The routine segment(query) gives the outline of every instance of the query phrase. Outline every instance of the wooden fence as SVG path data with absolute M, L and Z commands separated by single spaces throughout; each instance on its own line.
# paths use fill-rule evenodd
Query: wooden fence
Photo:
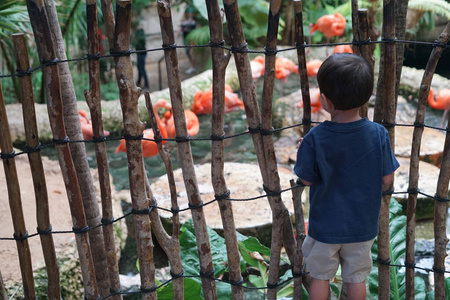
M 71 210 L 86 299 L 122 298 L 114 240 L 111 188 L 100 104 L 99 62 L 97 28 L 97 1 L 86 0 L 90 85 L 85 93 L 92 120 L 101 191 L 101 213 L 98 207 L 83 143 L 69 142 L 82 139 L 73 85 L 54 3 L 50 0 L 27 0 L 28 10 L 44 74 L 49 117 L 54 140 Z M 278 28 L 281 0 L 270 0 L 262 106 L 260 110 L 252 77 L 248 52 L 237 1 L 223 0 L 224 12 L 220 10 L 218 0 L 206 0 L 211 40 L 210 44 L 213 66 L 212 161 L 211 179 L 222 219 L 228 257 L 229 279 L 234 299 L 244 299 L 240 259 L 231 201 L 226 201 L 228 190 L 224 177 L 224 94 L 225 73 L 231 54 L 235 59 L 248 125 L 273 217 L 270 264 L 267 286 L 267 299 L 276 299 L 281 251 L 284 246 L 292 267 L 295 299 L 300 299 L 302 283 L 308 289 L 308 275 L 303 273 L 301 247 L 304 236 L 303 216 L 300 199 L 303 188 L 291 181 L 295 211 L 295 229 L 292 224 L 290 214 L 281 198 L 281 188 L 275 155 L 272 122 L 272 108 Z M 139 118 L 137 103 L 142 90 L 134 84 L 130 55 L 131 0 L 117 0 L 114 16 L 111 0 L 101 0 L 102 10 L 110 49 L 115 61 L 115 73 L 120 94 L 128 161 L 133 220 L 135 228 L 143 299 L 156 299 L 156 288 L 153 243 L 155 237 L 169 258 L 174 299 L 183 299 L 184 280 L 179 241 L 178 207 L 171 162 L 162 144 L 149 93 L 144 95 L 162 160 L 166 166 L 171 192 L 173 214 L 173 234 L 169 235 L 162 226 L 155 201 L 144 169 L 141 146 L 143 125 Z M 170 3 L 166 0 L 158 0 L 157 6 L 175 124 L 179 156 L 196 235 L 204 299 L 218 299 L 210 244 L 186 126 Z M 16 33 L 13 37 L 22 93 L 22 102 L 27 148 L 36 193 L 38 230 L 44 253 L 48 277 L 48 295 L 50 299 L 60 299 L 59 274 L 49 220 L 47 192 L 39 146 L 39 137 L 36 125 L 30 67 L 24 36 Z M 396 112 L 396 98 L 403 54 L 404 21 L 407 1 L 385 1 L 383 10 L 382 53 L 374 121 L 385 124 L 393 146 Z M 406 281 L 407 299 L 414 299 L 414 272 L 415 208 L 418 194 L 419 152 L 424 124 L 426 101 L 435 68 L 449 38 L 448 23 L 431 54 L 420 88 L 411 155 L 407 220 Z M 0 88 L 0 142 L 7 181 L 14 232 L 20 263 L 25 299 L 35 299 L 35 293 L 27 231 L 23 215 L 13 149 L 3 97 Z M 434 262 L 435 299 L 444 299 L 444 262 L 447 240 L 445 226 L 450 170 L 450 134 L 447 126 L 444 152 L 435 198 L 435 252 Z M 389 227 L 389 206 L 393 185 L 383 195 L 378 241 L 379 299 L 389 299 L 390 282 Z M 304 106 L 303 131 L 308 132 L 311 126 L 311 111 L 302 20 L 302 1 L 294 0 L 296 44 Z M 367 10 L 358 9 L 357 1 L 352 1 L 352 17 L 355 51 L 372 64 L 372 43 L 369 39 Z M 231 39 L 231 51 L 227 53 L 223 43 L 222 20 L 224 13 Z M 8 297 L 0 280 L 0 300 Z M 367 110 L 361 110 L 362 115 L 367 115 Z

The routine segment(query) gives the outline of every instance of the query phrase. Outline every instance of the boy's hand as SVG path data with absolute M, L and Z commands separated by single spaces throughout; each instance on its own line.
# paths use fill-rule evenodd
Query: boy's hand
M 297 145 L 297 149 L 299 147 L 303 140 L 303 138 L 300 138 L 298 144 Z

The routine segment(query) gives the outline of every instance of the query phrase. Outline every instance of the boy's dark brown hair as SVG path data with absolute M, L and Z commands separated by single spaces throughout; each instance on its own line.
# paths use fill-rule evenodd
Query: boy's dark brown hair
M 365 59 L 358 55 L 346 53 L 336 53 L 327 58 L 323 63 L 320 68 L 317 76 L 320 92 L 324 94 L 333 104 L 335 109 L 340 110 L 347 110 L 363 106 L 369 99 L 372 94 L 374 83 L 374 77 L 372 68 Z

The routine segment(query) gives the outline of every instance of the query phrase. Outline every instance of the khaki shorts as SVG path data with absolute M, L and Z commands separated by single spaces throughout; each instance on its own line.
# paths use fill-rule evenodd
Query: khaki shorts
M 359 283 L 365 281 L 371 271 L 372 265 L 371 249 L 374 239 L 365 242 L 341 244 L 328 244 L 320 242 L 308 236 L 307 235 L 302 247 L 303 254 L 305 258 L 306 268 L 310 273 L 312 277 L 321 280 L 330 280 L 334 278 L 340 263 L 341 267 L 343 281 L 347 283 Z

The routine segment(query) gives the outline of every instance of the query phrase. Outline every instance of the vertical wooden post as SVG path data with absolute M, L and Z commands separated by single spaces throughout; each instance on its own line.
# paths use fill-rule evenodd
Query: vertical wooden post
M 165 230 L 158 212 L 158 208 L 153 208 L 150 214 L 150 219 L 152 223 L 152 231 L 166 254 L 170 264 L 170 270 L 173 277 L 173 299 L 180 300 L 184 299 L 184 279 L 179 275 L 183 274 L 183 270 L 180 249 L 179 239 L 180 223 L 179 218 L 176 186 L 170 154 L 170 152 L 167 152 L 162 143 L 157 143 L 159 154 L 165 166 L 170 192 L 172 211 L 173 209 L 172 226 L 172 236 L 170 237 Z M 151 101 L 150 94 L 147 90 L 144 95 L 146 101 L 146 105 L 150 118 L 150 124 L 154 133 L 154 140 L 162 140 L 163 138 L 158 127 L 156 120 L 156 114 Z M 147 179 L 146 184 L 147 197 L 150 199 L 151 205 L 156 205 L 156 201 L 154 198 L 150 188 L 150 184 Z
M 155 274 L 153 258 L 153 244 L 151 230 L 151 224 L 148 213 L 149 203 L 145 190 L 146 174 L 144 169 L 142 151 L 142 141 L 139 139 L 127 139 L 126 144 L 131 197 L 133 210 L 135 213 L 133 217 L 135 228 L 135 236 L 137 243 L 137 249 L 139 261 L 141 282 L 141 290 L 149 292 L 143 294 L 143 299 L 156 299 L 155 284 Z M 139 120 L 138 105 L 138 99 L 141 93 L 141 89 L 136 86 L 133 79 L 133 72 L 130 56 L 119 56 L 115 58 L 116 78 L 119 90 L 124 123 L 125 125 L 124 131 L 126 135 L 135 137 L 141 135 L 144 129 L 144 124 Z M 131 16 L 131 0 L 121 0 L 116 2 L 116 16 L 114 46 L 114 52 L 120 54 L 129 50 L 130 42 Z
M 39 152 L 32 152 L 28 154 L 33 181 L 36 200 L 36 212 L 38 231 L 45 232 L 51 229 L 47 189 L 44 170 L 41 156 Z M 39 146 L 39 136 L 37 126 L 32 83 L 31 76 L 22 76 L 19 80 L 21 91 L 22 106 L 27 147 L 33 149 Z M 48 279 L 47 294 L 50 299 L 57 299 L 61 297 L 60 290 L 59 270 L 56 258 L 55 248 L 52 233 L 45 234 L 40 234 L 40 238 L 45 262 Z M 25 38 L 23 32 L 12 36 L 14 45 L 17 69 L 20 72 L 26 72 L 30 67 L 27 48 Z
M 446 221 L 448 202 L 435 201 L 434 220 L 435 252 L 434 263 L 433 267 L 434 271 L 435 287 L 435 299 L 445 299 L 450 296 L 445 294 L 444 274 L 445 266 L 444 260 L 447 255 L 446 250 L 446 246 L 448 242 L 448 239 L 446 235 Z M 450 132 L 447 131 L 444 148 L 443 159 L 439 175 L 436 194 L 435 196 L 440 199 L 448 199 L 448 190 L 450 175 Z M 438 41 L 444 45 L 447 44 L 450 39 L 450 23 L 448 22 Z M 435 51 L 443 52 L 443 48 L 440 47 L 433 50 Z M 447 129 L 449 128 L 449 117 L 447 120 Z
M 419 125 L 424 123 L 428 97 L 432 80 L 437 64 L 444 49 L 443 47 L 435 47 L 431 54 L 424 72 L 419 91 L 417 112 L 416 113 L 415 124 L 419 124 L 414 128 L 412 144 L 409 177 L 409 191 L 407 206 L 406 250 L 405 258 L 406 274 L 406 299 L 414 299 L 414 283 L 415 271 L 414 267 L 415 263 L 415 222 L 419 175 L 419 164 L 420 148 L 424 127 Z M 439 38 L 439 42 L 446 44 L 450 38 L 449 34 L 450 30 L 450 23 L 448 23 L 446 29 Z M 442 233 L 438 236 L 442 239 Z M 439 285 L 435 284 L 435 289 Z M 445 236 L 445 228 L 444 235 Z
M 358 10 L 358 15 L 357 22 L 358 26 L 357 35 L 354 35 L 354 40 L 365 41 L 369 39 L 368 23 L 367 14 L 367 10 L 365 9 Z M 356 53 L 363 57 L 369 63 L 373 71 L 374 65 L 374 60 L 371 52 L 370 51 L 370 44 L 360 45 L 354 48 L 359 49 Z M 360 112 L 360 117 L 367 117 L 368 111 L 368 103 L 361 107 Z
M 85 297 L 88 299 L 97 299 L 99 295 L 97 285 L 93 263 L 92 255 L 86 228 L 88 229 L 80 188 L 67 137 L 64 123 L 62 99 L 58 66 L 54 63 L 44 67 L 44 75 L 47 92 L 48 110 L 51 127 L 54 139 L 58 141 L 56 148 L 69 202 L 74 228 L 84 285 L 85 291 Z M 42 0 L 27 0 L 27 6 L 34 33 L 38 47 L 40 57 L 43 62 L 52 62 L 56 58 L 54 45 L 51 38 L 46 11 Z
M 383 105 L 383 122 L 385 123 L 390 136 L 391 146 L 394 150 L 395 132 L 395 83 L 395 73 L 396 69 L 395 65 L 396 61 L 395 56 L 395 46 L 394 42 L 395 36 L 395 0 L 384 0 L 383 13 L 383 24 L 382 33 L 384 44 L 384 65 L 379 67 L 384 79 L 384 88 L 377 90 L 382 93 Z M 390 241 L 389 236 L 389 207 L 391 195 L 387 194 L 382 197 L 382 202 L 379 223 L 378 246 L 379 274 L 379 299 L 390 299 L 390 266 L 387 264 L 390 262 L 389 245 Z M 388 191 L 393 189 L 393 183 L 388 187 Z
M 213 188 L 216 195 L 220 196 L 229 194 L 224 175 L 224 140 L 219 138 L 224 135 L 224 116 L 225 94 L 225 73 L 231 54 L 225 55 L 223 49 L 219 47 L 211 47 L 213 70 L 213 108 L 211 120 L 212 130 L 211 134 L 213 138 L 212 143 L 211 176 Z M 228 264 L 230 272 L 230 281 L 237 283 L 242 283 L 242 279 L 240 267 L 240 257 L 232 206 L 232 202 L 225 200 L 219 200 L 218 203 L 221 215 L 227 251 Z M 206 0 L 211 40 L 211 45 L 220 45 L 223 41 L 223 26 L 222 22 L 223 16 L 220 11 L 218 0 Z M 244 299 L 244 291 L 241 285 L 231 285 L 233 299 Z
M 358 1 L 356 0 L 351 0 L 351 9 L 352 25 L 353 41 L 357 41 L 361 40 L 359 29 L 360 28 L 359 19 Z M 361 55 L 361 46 L 359 45 L 354 45 L 353 50 L 355 54 Z
M 102 119 L 100 91 L 100 67 L 99 60 L 94 57 L 98 54 L 99 47 L 98 38 L 97 2 L 94 0 L 86 0 L 88 51 L 90 57 L 89 62 L 89 91 L 85 90 L 85 98 L 90 110 L 93 132 L 93 137 L 95 140 L 95 150 L 99 179 L 101 197 L 102 209 L 103 234 L 106 254 L 107 270 L 101 270 L 101 276 L 109 276 L 109 289 L 116 292 L 120 291 L 120 283 L 118 266 L 114 236 L 114 230 L 112 220 L 114 220 L 111 196 L 111 186 L 109 170 L 106 151 L 106 145 L 103 139 L 104 137 Z M 122 295 L 113 295 L 112 299 L 122 299 Z
M 8 299 L 6 292 L 5 284 L 4 284 L 1 272 L 1 269 L 0 272 L 0 300 L 4 300 Z
M 14 157 L 9 157 L 6 155 L 14 153 L 6 111 L 1 82 L 0 84 L 0 145 L 6 181 L 8 192 L 9 203 L 14 230 L 14 237 L 16 241 L 24 292 L 25 299 L 35 299 L 35 292 L 31 257 L 29 244 L 28 241 L 28 234 L 25 223 L 17 171 Z
M 204 298 L 208 300 L 217 298 L 216 284 L 213 278 L 214 274 L 210 242 L 203 210 L 201 196 L 198 187 L 194 166 L 190 144 L 188 140 L 183 140 L 188 136 L 184 111 L 177 53 L 175 48 L 169 48 L 164 50 L 167 74 L 169 83 L 169 87 L 175 125 L 176 135 L 181 140 L 178 144 L 178 151 L 181 162 L 182 172 L 193 220 L 195 230 L 200 263 L 200 269 Z M 161 30 L 163 45 L 169 46 L 175 43 L 170 3 L 166 0 L 158 0 L 157 4 Z
M 302 3 L 302 0 L 294 0 L 294 4 L 296 23 L 296 43 L 298 47 L 297 51 L 298 63 L 300 78 L 300 82 L 302 95 L 303 107 L 303 133 L 307 134 L 311 128 L 311 104 L 309 86 L 309 82 L 307 73 L 306 62 L 305 47 L 299 47 L 305 43 L 303 28 Z

